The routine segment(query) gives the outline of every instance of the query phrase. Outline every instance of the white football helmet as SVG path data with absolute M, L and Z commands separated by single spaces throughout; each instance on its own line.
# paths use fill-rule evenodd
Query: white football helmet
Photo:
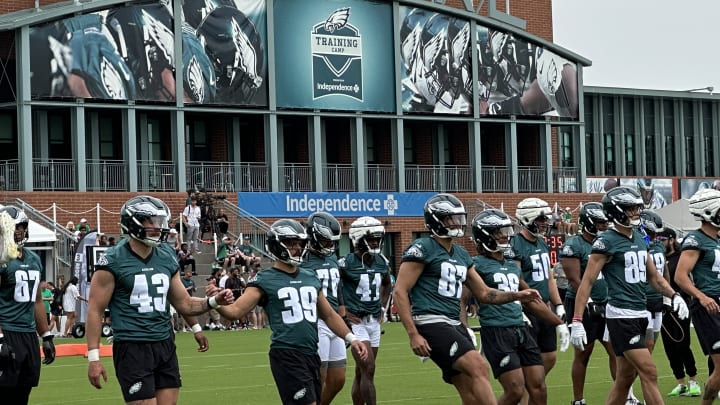
M 518 203 L 515 215 L 520 223 L 532 233 L 536 235 L 543 235 L 547 229 L 547 219 L 553 213 L 547 202 L 538 198 L 526 198 Z
M 382 245 L 385 233 L 385 228 L 380 221 L 375 218 L 367 216 L 363 216 L 355 220 L 351 225 L 349 231 L 349 237 L 354 247 L 362 252 L 367 252 L 374 255 L 380 254 L 382 249 Z M 380 239 L 376 247 L 371 247 L 368 243 L 367 238 L 374 239 Z
M 696 192 L 689 200 L 689 209 L 690 213 L 703 222 L 708 222 L 716 228 L 720 228 L 720 191 L 712 189 L 703 189 Z

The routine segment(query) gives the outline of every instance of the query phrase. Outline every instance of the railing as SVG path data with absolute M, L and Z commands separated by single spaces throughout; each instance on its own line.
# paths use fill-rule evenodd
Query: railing
M 555 192 L 568 193 L 575 193 L 580 192 L 581 187 L 578 186 L 579 178 L 579 169 L 575 167 L 566 167 L 562 168 L 553 168 L 553 189 Z
M 543 167 L 531 166 L 518 166 L 518 191 L 522 193 L 525 192 L 547 192 L 546 170 Z
M 223 200 L 221 205 L 229 219 L 229 223 L 228 232 L 235 237 L 238 243 L 242 243 L 241 236 L 250 238 L 250 244 L 259 256 L 267 256 L 264 247 L 267 233 L 269 229 L 268 225 L 240 207 L 225 200 Z
M 279 165 L 280 181 L 280 191 L 293 192 L 313 191 L 312 176 L 312 166 L 308 163 L 291 163 L 289 164 Z
M 268 182 L 268 167 L 264 164 L 256 164 L 248 163 L 246 164 L 241 164 L 236 166 L 236 173 L 240 173 L 240 176 L 235 178 L 235 181 L 239 181 L 239 183 L 235 183 L 235 187 L 236 191 L 263 192 L 271 191 Z
M 460 192 L 473 190 L 471 166 L 431 166 L 407 165 L 405 174 L 406 187 L 407 191 L 441 191 Z
M 396 191 L 395 168 L 391 165 L 387 165 L 369 164 L 367 167 L 367 191 Z
M 33 175 L 33 189 L 37 191 L 72 191 L 77 189 L 75 170 L 75 162 L 71 159 L 33 159 L 32 165 Z
M 0 162 L 0 190 L 7 191 L 16 191 L 20 190 L 19 183 L 19 175 L 18 160 L 8 160 L 6 161 Z
M 169 161 L 162 161 L 138 160 L 138 191 L 172 191 L 176 190 L 175 185 L 175 166 L 173 162 Z
M 49 229 L 54 231 L 58 239 L 55 244 L 57 264 L 70 268 L 74 257 L 75 244 L 74 235 L 63 226 L 57 223 L 51 218 L 39 211 L 23 200 L 18 198 L 14 201 L 19 207 L 23 209 L 30 219 Z M 56 265 L 56 272 L 60 271 Z
M 483 192 L 511 192 L 510 175 L 509 168 L 504 166 L 482 166 L 482 184 Z
M 357 190 L 355 174 L 355 167 L 351 164 L 326 164 L 324 168 L 325 177 L 324 180 L 324 189 L 333 192 L 344 192 Z
M 128 189 L 126 178 L 126 172 L 127 166 L 125 161 L 119 160 L 88 160 L 86 163 L 87 179 L 87 191 L 124 191 Z

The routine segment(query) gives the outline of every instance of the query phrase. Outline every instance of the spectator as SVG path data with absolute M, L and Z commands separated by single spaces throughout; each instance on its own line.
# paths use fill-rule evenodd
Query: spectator
M 63 306 L 66 317 L 66 321 L 65 330 L 61 337 L 66 337 L 70 336 L 76 319 L 76 305 L 78 300 L 83 301 L 87 301 L 87 299 L 79 294 L 79 291 L 77 285 L 79 281 L 77 277 L 73 276 L 66 284 L 63 289 Z
M 226 236 L 228 230 L 229 222 L 227 215 L 224 212 L 224 208 L 219 208 L 217 212 L 215 220 L 216 222 L 216 227 L 219 233 L 218 237 L 219 236 Z
M 239 250 L 244 258 L 245 264 L 247 269 L 260 267 L 261 258 L 255 255 L 253 246 L 250 245 L 250 235 L 245 235 L 243 239 L 243 244 L 239 246 Z
M 222 325 L 220 321 L 220 315 L 216 309 L 211 309 L 208 313 L 208 320 L 209 322 L 205 324 L 205 329 L 212 330 L 218 330 L 222 328 Z M 213 273 L 205 280 L 208 282 L 208 286 L 219 286 L 220 276 L 222 269 L 219 267 L 213 267 L 211 271 Z
M 51 322 L 51 304 L 53 300 L 53 292 L 49 287 L 49 283 L 45 281 L 41 281 L 40 284 L 41 294 L 45 309 L 48 327 Z
M 108 238 L 108 246 L 115 246 L 117 242 L 116 243 L 116 238 L 111 236 L 111 237 Z
M 190 296 L 193 296 L 197 289 L 194 281 L 192 278 L 193 274 L 189 271 L 185 270 L 184 275 L 184 276 L 181 280 L 186 290 Z
M 557 288 L 561 298 L 561 301 L 564 302 L 567 290 L 569 283 L 564 271 L 561 261 L 558 261 L 553 268 L 553 272 L 556 279 Z
M 165 241 L 168 245 L 172 247 L 176 252 L 179 251 L 179 242 L 178 231 L 175 229 L 171 227 L 169 231 L 168 235 Z
M 237 255 L 234 250 L 232 246 L 232 238 L 225 236 L 227 237 L 223 237 L 222 242 L 218 248 L 218 250 L 216 258 L 218 263 L 222 265 L 222 269 L 226 271 L 230 267 L 234 266 L 236 262 Z
M 47 282 L 48 286 L 53 294 L 53 300 L 51 303 L 51 319 L 49 327 L 49 330 L 55 334 L 54 331 L 57 330 L 57 334 L 61 334 L 61 325 L 62 305 L 62 298 L 63 298 L 61 289 L 56 287 L 52 282 Z
M 663 327 L 661 331 L 664 349 L 677 384 L 667 396 L 691 396 L 695 397 L 701 395 L 701 388 L 697 380 L 697 367 L 691 345 L 690 318 L 681 319 L 673 312 L 667 310 L 662 320 Z M 678 286 L 674 279 L 680 255 L 681 246 L 677 240 L 676 231 L 666 227 L 658 238 L 666 248 L 666 265 L 672 287 L 676 291 L 680 292 L 681 296 L 686 302 L 690 302 L 690 296 Z M 687 376 L 689 381 L 685 381 Z
M 197 275 L 196 270 L 196 262 L 192 254 L 189 252 L 187 243 L 183 242 L 180 246 L 180 248 L 177 253 L 178 255 L 178 261 L 181 269 L 184 271 L 186 266 L 189 265 L 191 266 L 191 273 L 193 276 Z
M 200 209 L 197 205 L 197 200 L 195 197 L 191 197 L 190 205 L 186 206 L 183 212 L 183 223 L 186 228 L 187 226 L 187 233 L 186 240 L 191 253 L 194 254 L 200 254 L 199 247 L 199 237 L 201 213 Z
M 91 229 L 86 218 L 82 218 L 79 223 L 76 230 L 81 231 L 85 234 L 89 233 L 91 230 Z
M 76 227 L 73 221 L 68 221 L 65 228 L 66 228 L 66 230 L 72 234 L 74 234 L 76 230 Z
M 108 237 L 104 234 L 100 233 L 99 236 L 99 238 L 97 240 L 97 245 L 100 246 L 108 246 Z
M 577 232 L 577 228 L 573 220 L 572 210 L 568 207 L 566 207 L 562 214 L 562 232 L 566 235 L 574 236 Z

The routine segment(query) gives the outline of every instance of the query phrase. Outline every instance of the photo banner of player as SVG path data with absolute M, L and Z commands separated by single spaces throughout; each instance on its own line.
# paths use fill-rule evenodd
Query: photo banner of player
M 656 210 L 672 203 L 673 201 L 673 186 L 672 179 L 668 178 L 651 178 L 640 177 L 636 178 L 620 178 L 620 185 L 635 188 L 641 195 L 644 203 L 645 209 Z
M 276 82 L 277 107 L 337 110 L 395 112 L 395 88 L 393 70 L 393 36 L 391 3 L 362 0 L 351 0 L 340 2 L 332 0 L 275 0 L 274 5 L 275 34 Z
M 693 178 L 691 179 L 680 179 L 680 198 L 688 199 L 694 195 L 698 191 L 704 189 L 711 189 L 720 190 L 720 179 L 716 178 Z
M 472 48 L 472 35 L 469 21 L 420 8 L 401 6 L 400 11 L 402 22 L 400 29 L 400 43 L 402 78 L 402 107 L 404 112 L 418 113 L 472 114 L 472 57 L 470 53 Z
M 46 98 L 80 98 L 104 100 L 136 100 L 171 103 L 176 101 L 175 78 L 183 80 L 183 100 L 189 104 L 267 105 L 265 40 L 266 36 L 266 11 L 265 0 L 186 0 L 182 10 L 186 17 L 182 32 L 184 69 L 181 76 L 176 75 L 174 50 L 175 42 L 172 2 L 163 1 L 120 6 L 92 13 L 70 17 L 52 23 L 30 27 L 31 91 L 33 97 Z
M 476 32 L 478 59 L 478 69 L 477 76 L 481 115 L 511 115 L 534 116 L 545 115 L 576 119 L 578 115 L 578 80 L 576 64 L 540 46 L 526 41 L 511 34 L 478 25 Z
M 157 3 L 140 6 L 120 7 L 88 14 L 75 16 L 51 23 L 30 28 L 31 94 L 36 97 L 101 99 L 110 100 L 135 100 L 174 101 L 174 72 L 172 53 L 174 42 L 172 27 L 173 17 L 171 11 Z M 151 47 L 154 51 L 151 56 L 147 54 Z
M 266 0 L 185 0 L 183 4 L 183 73 L 186 104 L 211 104 L 263 106 L 268 105 L 267 76 L 267 19 Z

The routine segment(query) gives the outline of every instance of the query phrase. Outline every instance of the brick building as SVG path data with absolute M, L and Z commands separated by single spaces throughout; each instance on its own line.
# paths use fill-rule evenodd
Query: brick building
M 478 13 L 463 0 L 348 1 L 347 12 L 326 0 L 304 1 L 299 15 L 292 0 L 222 0 L 211 10 L 192 0 L 149 3 L 112 0 L 64 1 L 0 0 L 0 59 L 5 73 L 0 80 L 0 175 L 5 203 L 19 198 L 41 212 L 56 203 L 58 224 L 78 219 L 76 213 L 102 207 L 98 214 L 104 231 L 113 233 L 120 205 L 130 196 L 142 193 L 162 197 L 176 213 L 182 209 L 188 189 L 196 187 L 224 196 L 235 207 L 243 193 L 403 193 L 449 191 L 461 197 L 472 214 L 485 205 L 504 207 L 511 215 L 517 202 L 530 194 L 564 207 L 598 199 L 598 195 L 585 194 L 585 149 L 582 68 L 591 62 L 552 43 L 552 1 L 509 1 L 510 15 L 504 13 L 507 2 L 484 1 Z M 397 259 L 403 247 L 424 230 L 421 217 L 379 216 L 386 224 L 390 239 L 387 253 Z M 346 225 L 355 218 L 338 216 Z

